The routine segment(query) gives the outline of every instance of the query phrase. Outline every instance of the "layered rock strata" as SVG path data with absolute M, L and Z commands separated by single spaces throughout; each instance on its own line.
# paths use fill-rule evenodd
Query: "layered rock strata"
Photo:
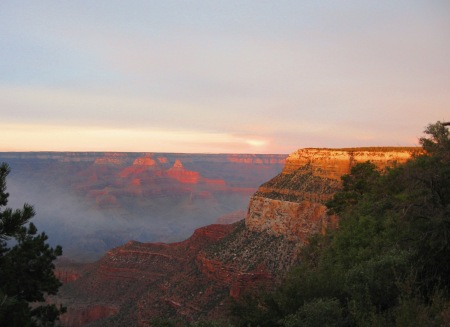
M 238 298 L 244 291 L 255 290 L 262 285 L 271 284 L 296 262 L 298 250 L 297 244 L 265 233 L 254 233 L 245 228 L 245 223 L 241 221 L 233 225 L 210 225 L 199 229 L 186 241 L 174 243 L 143 243 L 131 241 L 124 245 L 110 251 L 100 260 L 89 267 L 77 278 L 65 284 L 61 289 L 57 302 L 65 304 L 69 309 L 62 319 L 63 325 L 67 327 L 83 326 L 89 322 L 89 326 L 151 326 L 151 321 L 156 317 L 178 317 L 185 321 L 195 321 L 205 319 L 214 319 L 226 316 L 230 298 Z
M 349 173 L 352 167 L 358 163 L 369 161 L 375 164 L 380 170 L 406 161 L 421 150 L 417 148 L 388 148 L 360 148 L 338 149 L 301 149 L 291 154 L 286 160 L 286 164 L 282 172 L 274 178 L 261 186 L 251 199 L 246 219 L 246 225 L 250 230 L 258 232 L 265 231 L 274 235 L 283 235 L 292 240 L 306 242 L 308 237 L 313 233 L 324 232 L 328 228 L 336 226 L 338 217 L 328 215 L 325 205 L 341 187 L 340 176 Z

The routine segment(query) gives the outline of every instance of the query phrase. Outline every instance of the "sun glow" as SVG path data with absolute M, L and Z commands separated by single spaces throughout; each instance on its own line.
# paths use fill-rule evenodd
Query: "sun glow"
M 151 128 L 147 129 L 135 129 L 103 128 L 94 126 L 88 127 L 70 126 L 12 124 L 0 124 L 0 136 L 5 142 L 0 147 L 0 151 L 48 151 L 136 151 L 183 152 L 213 152 L 246 153 L 265 150 L 266 141 L 254 139 L 247 139 L 243 137 L 227 133 L 211 133 L 187 130 L 172 130 Z
M 249 139 L 250 140 L 246 140 L 246 143 L 252 146 L 258 147 L 262 147 L 262 146 L 266 145 L 266 142 L 261 140 Z

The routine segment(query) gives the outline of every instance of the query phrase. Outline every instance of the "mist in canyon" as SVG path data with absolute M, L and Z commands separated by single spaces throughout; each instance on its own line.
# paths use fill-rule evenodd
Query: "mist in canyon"
M 262 182 L 281 171 L 285 156 L 281 155 L 211 155 L 120 153 L 0 153 L 0 161 L 8 163 L 12 169 L 6 183 L 10 194 L 8 207 L 19 208 L 28 203 L 34 206 L 37 215 L 32 219 L 40 232 L 44 231 L 49 237 L 49 245 L 62 245 L 65 258 L 77 261 L 94 261 L 110 249 L 132 240 L 144 242 L 174 242 L 183 240 L 190 236 L 196 228 L 217 222 L 230 223 L 245 217 L 250 196 Z

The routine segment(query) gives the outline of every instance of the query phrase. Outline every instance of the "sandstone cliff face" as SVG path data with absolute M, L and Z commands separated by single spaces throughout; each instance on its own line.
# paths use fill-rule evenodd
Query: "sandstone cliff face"
M 305 242 L 310 234 L 326 231 L 326 228 L 337 226 L 337 217 L 327 215 L 325 204 L 341 186 L 340 177 L 350 172 L 351 168 L 357 163 L 371 161 L 380 169 L 404 162 L 420 151 L 418 148 L 353 148 L 351 149 L 301 149 L 291 154 L 286 160 L 286 165 L 280 174 L 268 182 L 263 184 L 250 200 L 246 222 L 247 227 L 251 230 L 259 232 L 266 231 L 274 235 L 284 235 L 290 239 Z
M 304 241 L 313 233 L 319 232 L 324 233 L 328 227 L 335 225 L 336 217 L 329 217 L 326 213 L 326 208 L 323 204 L 315 202 L 307 201 L 296 202 L 279 200 L 256 196 L 251 199 L 249 206 L 249 212 L 246 221 L 248 228 L 254 231 L 261 232 L 265 231 L 277 236 L 286 236 L 290 239 Z

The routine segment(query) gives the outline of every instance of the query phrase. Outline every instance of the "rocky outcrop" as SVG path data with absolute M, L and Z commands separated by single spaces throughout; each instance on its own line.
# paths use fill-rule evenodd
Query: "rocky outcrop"
M 190 238 L 182 242 L 172 243 L 143 243 L 131 241 L 108 252 L 102 259 L 86 268 L 77 279 L 63 286 L 55 302 L 65 304 L 68 308 L 68 313 L 61 319 L 66 327 L 81 326 L 89 321 L 89 326 L 151 326 L 151 320 L 156 317 L 177 317 L 185 321 L 196 321 L 204 319 L 213 319 L 226 316 L 230 298 L 237 298 L 244 292 L 257 289 L 264 285 L 270 285 L 282 276 L 285 271 L 297 261 L 298 248 L 297 243 L 263 233 L 255 233 L 245 228 L 244 221 L 231 225 L 210 225 L 196 230 Z M 63 267 L 58 267 L 58 271 L 65 271 Z
M 148 156 L 138 158 L 134 160 L 133 165 L 136 166 L 147 166 L 151 167 L 156 166 L 156 162 L 152 157 L 151 155 L 146 155 Z
M 145 156 L 136 158 L 133 162 L 131 166 L 126 167 L 118 174 L 120 178 L 131 178 L 149 171 L 161 170 L 165 167 L 167 163 L 166 158 L 162 157 L 161 159 L 160 157 L 154 158 L 152 154 L 146 154 Z
M 174 179 L 181 183 L 188 184 L 195 184 L 199 183 L 200 178 L 200 174 L 197 172 L 193 171 L 189 171 L 185 169 L 182 163 L 178 158 L 174 163 L 173 167 L 166 171 L 166 175 L 173 179 Z
M 209 285 L 204 278 L 198 271 L 194 263 L 198 254 L 208 246 L 219 241 L 227 235 L 235 228 L 231 225 L 211 225 L 197 230 L 190 238 L 182 242 L 168 244 L 164 243 L 143 243 L 131 241 L 124 245 L 110 251 L 100 260 L 84 271 L 83 275 L 70 283 L 63 286 L 58 297 L 58 302 L 65 303 L 69 307 L 68 312 L 63 318 L 64 326 L 82 326 L 87 323 L 119 313 L 119 317 L 114 318 L 121 321 L 120 325 L 129 326 L 144 325 L 146 320 L 155 315 L 160 315 L 173 309 L 173 304 L 177 303 L 176 307 L 187 316 L 205 314 L 203 306 L 179 295 L 185 292 L 203 293 L 197 301 L 209 302 L 211 296 L 217 296 L 216 287 L 222 290 L 223 286 Z M 198 306 L 203 309 L 189 313 L 189 306 Z M 215 289 L 207 292 L 200 290 L 209 287 Z M 58 267 L 58 271 L 64 271 L 64 267 Z
M 325 204 L 341 186 L 340 177 L 350 172 L 351 167 L 360 162 L 372 161 L 380 170 L 404 162 L 420 151 L 418 148 L 350 148 L 348 149 L 301 149 L 291 154 L 286 160 L 286 164 L 282 172 L 271 180 L 261 185 L 250 201 L 246 221 L 246 225 L 250 230 L 259 232 L 266 231 L 274 235 L 283 235 L 293 240 L 305 242 L 312 233 L 325 232 L 326 229 L 337 225 L 337 217 L 327 214 Z
M 290 239 L 304 241 L 312 234 L 317 232 L 324 233 L 328 227 L 336 226 L 337 218 L 326 214 L 326 207 L 322 204 L 317 202 L 304 200 L 299 202 L 286 201 L 254 196 L 251 200 L 249 206 L 249 212 L 246 219 L 246 222 L 249 229 L 260 232 L 266 231 L 276 236 L 286 236 Z

